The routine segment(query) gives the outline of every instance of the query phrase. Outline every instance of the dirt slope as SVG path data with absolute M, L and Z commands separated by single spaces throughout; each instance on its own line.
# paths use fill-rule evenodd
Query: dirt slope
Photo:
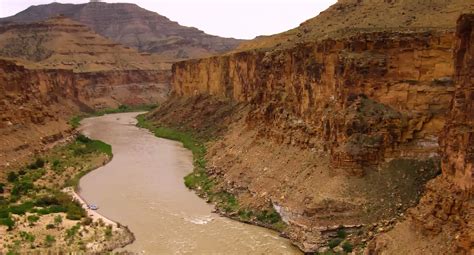
M 234 49 L 242 41 L 230 38 L 223 38 L 206 34 L 202 31 L 195 28 L 182 26 L 157 13 L 146 10 L 134 4 L 118 3 L 107 3 L 69 4 L 54 3 L 46 5 L 32 6 L 25 10 L 11 17 L 0 19 L 0 22 L 37 22 L 61 14 L 88 26 L 103 36 L 107 37 L 118 43 L 136 48 L 140 51 L 157 53 L 161 56 L 170 60 L 202 57 L 217 53 L 220 53 Z

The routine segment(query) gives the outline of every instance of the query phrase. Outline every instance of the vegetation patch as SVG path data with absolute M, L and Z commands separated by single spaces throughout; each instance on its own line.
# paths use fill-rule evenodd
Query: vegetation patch
M 85 242 L 94 242 L 98 239 L 104 242 L 112 238 L 113 234 L 112 229 L 104 224 L 92 223 L 83 207 L 68 194 L 64 193 L 62 189 L 67 186 L 76 186 L 83 175 L 100 166 L 112 156 L 111 146 L 100 141 L 93 140 L 79 134 L 76 140 L 66 145 L 54 148 L 43 157 L 37 157 L 30 163 L 19 169 L 10 169 L 6 177 L 8 182 L 1 185 L 3 195 L 0 201 L 0 234 L 4 240 L 3 245 L 0 249 L 0 253 L 13 254 L 20 254 L 33 248 L 38 251 L 44 249 L 41 254 L 50 248 L 61 247 L 61 250 L 76 251 L 83 247 Z

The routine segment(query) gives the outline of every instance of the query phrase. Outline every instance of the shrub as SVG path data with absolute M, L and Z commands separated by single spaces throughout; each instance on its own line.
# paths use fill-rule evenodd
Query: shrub
M 88 217 L 85 217 L 82 221 L 82 225 L 86 226 L 91 225 L 93 221 L 92 218 Z
M 341 228 L 337 230 L 337 237 L 343 239 L 344 239 L 348 236 L 347 235 L 346 231 L 342 228 Z
M 54 229 L 56 226 L 55 225 L 50 223 L 51 224 L 47 224 L 46 227 L 46 229 Z
M 32 181 L 28 179 L 23 179 L 15 183 L 13 188 L 11 194 L 14 195 L 20 196 L 27 193 L 30 190 L 34 188 L 34 185 Z
M 61 215 L 58 215 L 54 217 L 54 225 L 58 226 L 62 224 L 63 220 Z
M 47 247 L 51 247 L 53 244 L 54 242 L 55 244 L 56 240 L 53 236 L 49 235 L 48 234 L 45 238 L 45 243 Z
M 328 243 L 328 245 L 331 249 L 339 245 L 342 241 L 342 239 L 338 238 L 337 238 L 330 240 Z
M 69 239 L 73 239 L 79 230 L 81 225 L 77 224 L 71 228 L 66 230 L 66 238 Z
M 281 216 L 272 208 L 270 211 L 266 210 L 264 210 L 260 213 L 257 215 L 257 219 L 262 222 L 270 224 L 273 224 L 278 222 L 281 221 Z
M 348 253 L 353 251 L 353 245 L 349 242 L 344 242 L 342 245 L 343 250 Z
M 13 182 L 17 181 L 18 177 L 18 175 L 14 172 L 9 172 L 7 178 L 8 182 L 14 183 Z
M 14 218 L 13 220 L 10 216 L 6 218 L 0 218 L 0 225 L 3 225 L 8 227 L 8 231 L 14 230 L 13 229 L 15 225 L 15 223 Z
M 23 231 L 20 232 L 20 237 L 21 237 L 23 241 L 34 242 L 36 238 L 34 234 Z
M 30 202 L 32 201 L 28 201 L 24 203 L 19 205 L 10 206 L 9 211 L 14 214 L 20 215 L 24 215 L 27 212 L 31 211 L 34 206 L 34 203 Z
M 31 225 L 35 225 L 33 224 L 37 222 L 38 220 L 39 222 L 40 217 L 36 215 L 29 215 L 27 218 L 27 219 L 30 224 Z
M 108 239 L 109 238 L 112 236 L 112 226 L 110 225 L 108 225 L 105 230 L 105 235 Z
M 4 183 L 0 183 L 0 194 L 3 194 L 4 193 L 4 189 L 5 185 Z
M 43 168 L 45 164 L 45 161 L 43 159 L 39 158 L 34 162 L 32 163 L 27 167 L 30 169 L 34 169 Z
M 76 139 L 78 142 L 86 144 L 92 141 L 91 139 L 86 136 L 82 134 L 81 134 L 79 135 L 78 135 Z

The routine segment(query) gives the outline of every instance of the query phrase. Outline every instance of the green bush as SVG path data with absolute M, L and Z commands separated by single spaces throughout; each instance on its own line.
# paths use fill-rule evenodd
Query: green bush
M 342 228 L 341 228 L 337 230 L 337 237 L 343 239 L 344 239 L 348 236 L 347 235 L 346 231 Z
M 36 215 L 29 215 L 27 218 L 27 219 L 30 224 L 31 225 L 35 225 L 33 224 L 37 222 L 38 220 L 39 222 L 40 217 Z
M 79 135 L 78 135 L 76 139 L 78 142 L 86 144 L 92 141 L 91 139 L 86 136 L 82 134 L 81 134 Z
M 28 201 L 19 205 L 13 205 L 9 207 L 9 211 L 14 214 L 20 215 L 24 215 L 26 212 L 30 212 L 34 206 L 34 203 L 30 201 Z
M 76 226 L 71 227 L 71 228 L 66 230 L 66 239 L 71 239 L 69 240 L 73 239 L 78 232 L 80 228 L 80 225 L 78 224 L 74 225 Z
M 48 229 L 54 229 L 57 227 L 55 225 L 50 223 L 51 224 L 47 224 L 46 226 L 46 229 L 50 230 Z
M 12 195 L 20 196 L 25 194 L 29 191 L 33 189 L 34 189 L 34 185 L 32 181 L 28 179 L 22 179 L 22 180 L 15 182 L 13 188 L 11 192 Z
M 353 245 L 349 242 L 344 242 L 342 245 L 343 250 L 348 253 L 353 251 Z
M 4 189 L 5 185 L 4 183 L 0 183 L 0 194 L 3 194 L 4 193 Z
M 273 208 L 270 210 L 264 210 L 257 214 L 257 219 L 262 222 L 270 224 L 273 224 L 278 222 L 281 221 L 281 217 Z
M 45 161 L 43 159 L 39 158 L 34 162 L 32 163 L 27 167 L 30 169 L 36 169 L 43 168 L 45 164 Z
M 112 236 L 112 226 L 110 225 L 108 225 L 105 230 L 105 235 L 108 239 L 109 238 Z
M 58 226 L 62 224 L 63 220 L 61 215 L 58 215 L 54 217 L 54 225 Z
M 13 229 L 15 225 L 15 223 L 14 219 L 9 216 L 10 217 L 4 218 L 0 218 L 0 225 L 3 225 L 8 227 L 8 231 L 14 230 Z
M 339 245 L 342 241 L 342 239 L 338 238 L 337 238 L 330 240 L 328 243 L 328 245 L 331 249 Z
M 48 234 L 45 238 L 45 244 L 47 247 L 51 247 L 56 241 L 56 240 L 53 236 L 49 235 Z
M 21 237 L 23 241 L 31 242 L 32 243 L 34 242 L 36 238 L 34 234 L 23 231 L 20 232 L 20 237 Z
M 18 176 L 17 173 L 13 172 L 9 172 L 7 178 L 8 182 L 12 183 L 18 180 Z

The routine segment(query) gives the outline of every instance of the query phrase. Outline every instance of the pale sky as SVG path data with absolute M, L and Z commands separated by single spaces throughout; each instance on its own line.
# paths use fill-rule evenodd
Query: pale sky
M 244 39 L 251 39 L 259 35 L 268 35 L 283 32 L 295 27 L 306 20 L 315 16 L 336 2 L 336 0 L 114 0 L 106 0 L 103 2 L 122 2 L 135 3 L 144 8 L 158 13 L 178 22 L 182 25 L 196 27 L 204 31 L 209 34 Z M 0 0 L 0 17 L 5 17 L 13 15 L 23 10 L 32 5 L 48 4 L 55 0 Z M 61 0 L 60 3 L 83 3 L 88 2 L 87 0 Z

